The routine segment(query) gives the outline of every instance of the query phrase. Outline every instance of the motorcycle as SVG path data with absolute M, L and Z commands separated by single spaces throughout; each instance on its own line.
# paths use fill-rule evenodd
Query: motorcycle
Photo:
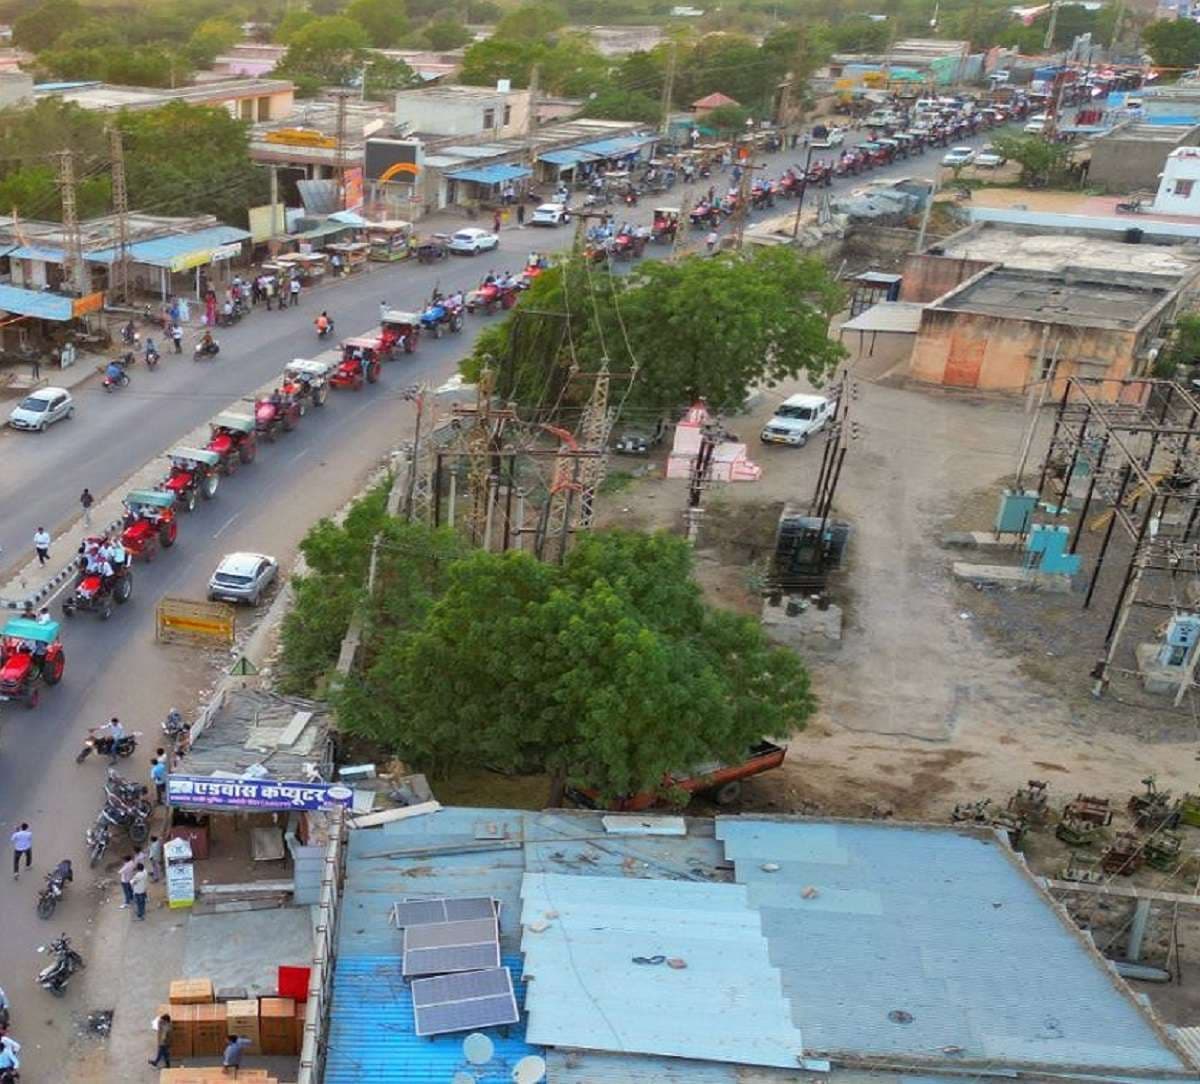
M 316 325 L 317 329 L 317 338 L 320 340 L 330 337 L 334 331 L 334 321 L 329 318 L 324 326 Z
M 145 361 L 148 369 L 155 370 L 160 359 L 160 354 L 156 348 L 151 348 L 146 351 L 145 356 Z
M 94 825 L 86 831 L 85 838 L 89 851 L 89 865 L 93 868 L 98 864 L 106 850 L 111 838 L 110 823 L 106 814 L 102 811 Z
M 91 728 L 76 757 L 76 763 L 80 764 L 93 753 L 113 757 L 113 740 L 111 736 L 96 733 L 99 728 Z M 128 757 L 135 751 L 137 744 L 137 734 L 125 734 L 117 741 L 115 753 L 119 757 Z
M 106 393 L 110 393 L 115 390 L 126 387 L 131 383 L 131 377 L 119 363 L 113 362 L 106 368 L 98 368 L 98 371 L 104 373 L 103 388 Z
M 194 360 L 199 360 L 203 357 L 215 357 L 219 352 L 220 346 L 216 339 L 211 338 L 206 342 L 203 340 L 198 341 L 195 346 L 193 356 Z
M 161 725 L 162 733 L 172 744 L 176 752 L 178 752 L 181 741 L 185 741 L 190 729 L 177 709 L 171 709 Z
M 49 919 L 55 911 L 58 901 L 62 896 L 66 884 L 73 881 L 73 872 L 70 860 L 64 858 L 53 871 L 45 875 L 45 885 L 39 893 L 37 904 L 37 915 L 43 919 Z
M 63 996 L 70 979 L 75 971 L 84 969 L 86 965 L 81 955 L 71 948 L 70 940 L 65 933 L 48 946 L 38 946 L 37 951 L 42 954 L 48 951 L 56 954 L 56 959 L 38 973 L 37 981 L 40 986 L 56 996 Z
M 153 809 L 144 795 L 148 788 L 138 786 L 137 796 L 126 797 L 110 784 L 105 790 L 106 800 L 101 816 L 111 823 L 125 828 L 131 842 L 138 846 L 149 837 L 149 820 Z M 129 784 L 122 784 L 128 794 Z

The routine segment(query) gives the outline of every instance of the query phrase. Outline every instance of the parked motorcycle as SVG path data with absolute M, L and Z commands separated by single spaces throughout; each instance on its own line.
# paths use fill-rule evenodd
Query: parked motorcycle
M 140 786 L 138 797 L 127 797 L 110 785 L 105 789 L 106 803 L 100 815 L 113 824 L 123 827 L 126 831 L 132 844 L 139 845 L 149 837 L 149 820 L 153 809 L 144 795 L 148 789 Z
M 218 342 L 214 337 L 206 341 L 202 339 L 196 343 L 193 354 L 194 360 L 198 360 L 204 357 L 214 357 L 219 353 L 220 347 Z
M 111 835 L 110 821 L 102 810 L 95 824 L 86 831 L 85 838 L 89 851 L 89 865 L 93 868 L 97 865 L 103 856 L 110 841 Z
M 80 764 L 93 753 L 113 757 L 113 741 L 112 736 L 98 733 L 101 728 L 91 728 L 76 757 L 76 763 Z M 115 753 L 119 757 L 128 757 L 136 750 L 137 742 L 137 734 L 125 734 L 117 741 Z
M 66 884 L 73 881 L 73 872 L 70 860 L 64 858 L 54 870 L 45 875 L 45 885 L 39 893 L 37 904 L 37 915 L 43 919 L 49 919 L 53 914 L 59 900 L 62 896 Z
M 41 953 L 50 952 L 55 954 L 55 960 L 38 973 L 37 981 L 40 986 L 56 996 L 62 996 L 65 992 L 71 976 L 78 970 L 84 969 L 86 965 L 81 955 L 71 948 L 70 940 L 65 933 L 48 946 L 38 946 L 37 951 Z

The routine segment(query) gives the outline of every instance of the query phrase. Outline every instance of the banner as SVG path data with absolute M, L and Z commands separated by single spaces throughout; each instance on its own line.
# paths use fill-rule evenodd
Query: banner
M 353 799 L 353 790 L 343 784 L 288 782 L 269 779 L 232 779 L 207 776 L 172 775 L 168 777 L 166 799 L 169 806 L 192 807 L 219 807 L 268 811 L 287 811 L 292 810 L 319 811 L 351 807 Z
M 77 317 L 94 312 L 99 312 L 103 307 L 106 295 L 102 292 L 94 292 L 72 301 L 72 316 Z
M 343 210 L 359 210 L 364 204 L 364 186 L 363 171 L 361 167 L 345 169 L 343 177 L 342 198 Z

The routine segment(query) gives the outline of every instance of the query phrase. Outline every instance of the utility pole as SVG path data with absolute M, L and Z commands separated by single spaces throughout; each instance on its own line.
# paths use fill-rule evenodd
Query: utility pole
M 68 149 L 56 153 L 59 166 L 59 177 L 65 246 L 64 259 L 68 280 L 78 296 L 82 297 L 88 292 L 82 253 L 82 243 L 77 213 L 73 152 Z
M 278 167 L 273 164 L 269 166 L 270 174 L 270 207 L 271 219 L 268 240 L 272 242 L 278 231 L 277 222 L 278 218 L 279 196 Z
M 1043 48 L 1047 53 L 1052 49 L 1056 28 L 1059 5 L 1059 0 L 1056 0 L 1051 6 L 1051 14 L 1046 34 L 1043 43 Z
M 712 462 L 716 446 L 716 441 L 707 426 L 702 432 L 700 445 L 692 462 L 689 478 L 688 501 L 685 513 L 687 542 L 694 546 L 698 540 L 700 523 L 703 513 L 702 503 L 703 491 L 711 485 L 712 477 Z
M 539 65 L 534 64 L 531 70 L 529 84 L 529 112 L 527 126 L 530 168 L 536 179 L 536 166 L 537 160 L 536 145 L 539 126 L 537 110 L 539 91 L 539 78 L 540 72 Z
M 797 240 L 801 222 L 801 216 L 808 184 L 808 177 L 814 147 L 810 142 L 806 156 L 803 175 L 800 182 L 800 190 L 798 194 L 796 213 L 793 226 L 792 239 Z
M 732 236 L 734 249 L 739 250 L 743 247 L 745 223 L 748 215 L 752 180 L 754 171 L 766 168 L 765 164 L 752 165 L 748 162 L 741 167 L 743 171 L 739 182 L 738 203 L 734 211 Z
M 591 396 L 580 422 L 580 438 L 584 448 L 598 454 L 582 462 L 578 526 L 584 529 L 592 527 L 595 494 L 604 481 L 607 471 L 607 446 L 613 422 L 609 407 L 610 375 L 607 360 L 604 360 L 596 377 Z
M 346 198 L 347 138 L 348 91 L 338 90 L 336 94 L 335 161 L 335 175 L 338 188 L 340 208 L 345 210 L 347 206 Z
M 661 105 L 661 115 L 660 134 L 665 140 L 669 134 L 673 89 L 677 59 L 677 44 L 672 40 L 669 49 Z
M 611 217 L 609 211 L 592 211 L 580 210 L 572 212 L 575 218 L 576 225 L 572 248 L 572 256 L 579 256 L 583 250 L 587 223 L 593 219 L 604 221 Z
M 128 204 L 122 137 L 118 126 L 114 124 L 109 127 L 113 211 L 116 219 L 117 252 L 110 269 L 109 287 L 114 297 L 124 304 L 129 302 L 129 282 L 130 270 L 129 249 Z
M 681 200 L 678 219 L 672 242 L 670 260 L 675 260 L 684 244 L 684 237 L 689 220 L 691 205 L 691 198 L 686 193 Z

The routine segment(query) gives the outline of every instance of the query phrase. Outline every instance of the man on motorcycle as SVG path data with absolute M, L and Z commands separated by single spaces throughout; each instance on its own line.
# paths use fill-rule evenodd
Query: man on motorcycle
M 117 749 L 118 744 L 125 736 L 125 731 L 118 717 L 112 717 L 109 723 L 96 729 L 95 734 L 96 738 L 107 738 L 111 740 L 109 764 L 117 764 L 119 759 Z
M 119 385 L 123 380 L 125 376 L 125 372 L 121 365 L 114 359 L 107 364 L 105 371 L 106 382 L 115 385 Z
M 206 329 L 203 333 L 198 343 L 198 350 L 203 353 L 211 353 L 215 344 L 211 331 Z
M 333 321 L 328 315 L 324 309 L 314 321 L 319 337 L 324 337 L 333 330 Z

